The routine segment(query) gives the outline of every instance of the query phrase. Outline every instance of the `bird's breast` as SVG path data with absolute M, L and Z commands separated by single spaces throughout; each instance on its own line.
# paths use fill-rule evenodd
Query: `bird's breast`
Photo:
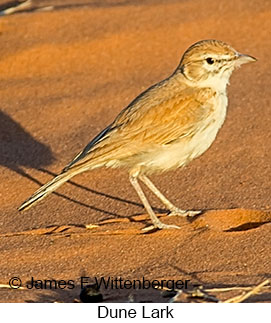
M 196 130 L 192 135 L 178 139 L 171 144 L 160 147 L 144 156 L 144 160 L 140 164 L 144 167 L 145 171 L 149 173 L 163 171 L 183 166 L 189 163 L 190 161 L 204 153 L 211 145 L 215 139 L 218 132 L 225 120 L 227 108 L 227 96 L 223 93 L 219 93 L 211 99 L 208 106 L 212 106 L 209 113 L 205 119 L 201 121 Z

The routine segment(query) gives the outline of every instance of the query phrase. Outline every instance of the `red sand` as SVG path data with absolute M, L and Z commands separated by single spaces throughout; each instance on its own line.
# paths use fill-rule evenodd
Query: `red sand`
M 207 1 L 202 0 L 186 1 L 81 1 L 49 1 L 35 1 L 36 6 L 56 4 L 54 11 L 22 13 L 0 18 L 0 90 L 1 100 L 0 123 L 0 176 L 1 215 L 0 244 L 1 251 L 0 268 L 0 284 L 7 284 L 12 275 L 20 277 L 25 284 L 32 276 L 37 279 L 71 279 L 77 282 L 80 276 L 119 276 L 129 279 L 185 279 L 208 286 L 254 285 L 271 276 L 270 250 L 271 161 L 270 110 L 270 58 L 271 43 L 270 34 L 271 8 L 270 1 Z M 147 216 L 134 216 L 145 213 L 124 171 L 103 169 L 80 175 L 72 181 L 78 185 L 66 184 L 58 192 L 67 198 L 52 195 L 33 208 L 23 213 L 17 212 L 16 208 L 39 187 L 37 182 L 44 183 L 57 173 L 142 90 L 167 76 L 174 70 L 186 48 L 196 41 L 208 38 L 220 39 L 229 43 L 239 51 L 257 57 L 259 62 L 243 67 L 233 74 L 229 91 L 229 108 L 227 120 L 211 149 L 184 169 L 153 177 L 154 182 L 181 208 L 210 210 L 191 222 L 175 217 L 163 218 L 164 222 L 182 225 L 182 230 L 169 230 L 143 235 L 140 230 L 149 221 Z M 41 301 L 73 301 L 81 292 L 78 287 L 72 290 L 41 291 L 0 289 L 0 300 L 4 302 Z M 127 294 L 133 294 L 136 301 L 165 301 L 158 292 L 118 291 L 105 291 L 106 301 L 127 301 Z M 271 293 L 251 298 L 251 301 L 271 301 Z M 97 229 L 86 229 L 80 225 L 102 223 Z M 149 194 L 153 207 L 162 207 Z

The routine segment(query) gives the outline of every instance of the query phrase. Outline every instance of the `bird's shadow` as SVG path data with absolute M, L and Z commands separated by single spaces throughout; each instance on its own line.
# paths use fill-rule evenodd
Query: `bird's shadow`
M 41 186 L 43 184 L 37 179 L 28 173 L 25 169 L 30 168 L 35 169 L 53 176 L 58 175 L 44 168 L 50 165 L 55 159 L 51 150 L 49 147 L 36 139 L 16 121 L 3 111 L 0 111 L 0 165 L 5 167 L 30 180 Z M 117 201 L 142 208 L 144 208 L 142 204 L 126 199 L 100 192 L 79 184 L 73 181 L 69 181 L 69 183 L 85 191 Z M 111 217 L 119 217 L 123 218 L 124 216 L 116 213 L 95 207 L 95 206 L 87 204 L 55 191 L 54 194 L 72 202 L 91 209 L 95 211 L 100 212 Z M 154 208 L 155 211 L 160 212 L 166 212 L 163 210 Z M 130 218 L 132 222 L 132 218 L 135 214 L 126 217 Z
M 51 164 L 54 160 L 54 158 L 50 148 L 44 144 L 38 141 L 29 133 L 16 121 L 3 111 L 0 111 L 0 165 L 1 165 L 14 171 L 23 176 L 28 177 L 23 168 L 24 167 L 37 169 L 40 167 L 45 167 Z

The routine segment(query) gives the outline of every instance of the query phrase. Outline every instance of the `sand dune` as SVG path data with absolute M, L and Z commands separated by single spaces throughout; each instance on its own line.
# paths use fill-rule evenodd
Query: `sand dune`
M 153 279 L 187 279 L 206 286 L 254 285 L 271 276 L 270 214 L 271 196 L 270 175 L 271 171 L 270 100 L 270 53 L 271 47 L 270 30 L 271 6 L 268 0 L 215 1 L 193 0 L 187 1 L 138 1 L 134 0 L 110 1 L 39 0 L 33 2 L 32 11 L 1 17 L 0 24 L 0 177 L 1 218 L 0 239 L 0 283 L 7 284 L 11 276 L 19 276 L 24 283 L 33 276 L 37 279 L 53 278 L 78 280 L 79 276 L 121 276 L 128 279 L 146 278 Z M 197 40 L 211 38 L 219 39 L 229 43 L 241 52 L 258 57 L 258 62 L 242 68 L 233 75 L 229 89 L 229 110 L 226 122 L 211 149 L 184 169 L 153 177 L 154 182 L 178 205 L 185 209 L 209 210 L 191 222 L 175 217 L 163 218 L 163 222 L 183 225 L 181 230 L 170 230 L 142 235 L 141 230 L 148 221 L 143 208 L 129 183 L 125 172 L 117 170 L 99 170 L 79 176 L 33 208 L 21 214 L 15 209 L 40 186 L 57 173 L 140 92 L 152 84 L 170 75 L 177 65 L 185 49 Z M 73 301 L 80 293 L 78 286 L 70 291 L 41 291 L 0 289 L 0 301 Z M 134 292 L 136 300 L 167 301 L 157 291 L 143 293 Z M 107 301 L 125 301 L 130 292 L 103 291 Z M 266 293 L 250 301 L 271 301 L 271 293 Z M 33 10 L 45 6 L 54 6 L 53 10 L 41 12 Z M 161 213 L 159 202 L 151 198 L 152 205 Z M 87 229 L 88 224 L 97 224 L 97 228 Z

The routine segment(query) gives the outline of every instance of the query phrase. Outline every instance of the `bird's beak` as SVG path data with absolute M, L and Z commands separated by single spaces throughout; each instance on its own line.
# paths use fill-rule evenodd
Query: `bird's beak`
M 235 61 L 235 66 L 239 67 L 240 66 L 243 64 L 244 64 L 257 61 L 257 59 L 249 55 L 243 54 L 238 53 Z

